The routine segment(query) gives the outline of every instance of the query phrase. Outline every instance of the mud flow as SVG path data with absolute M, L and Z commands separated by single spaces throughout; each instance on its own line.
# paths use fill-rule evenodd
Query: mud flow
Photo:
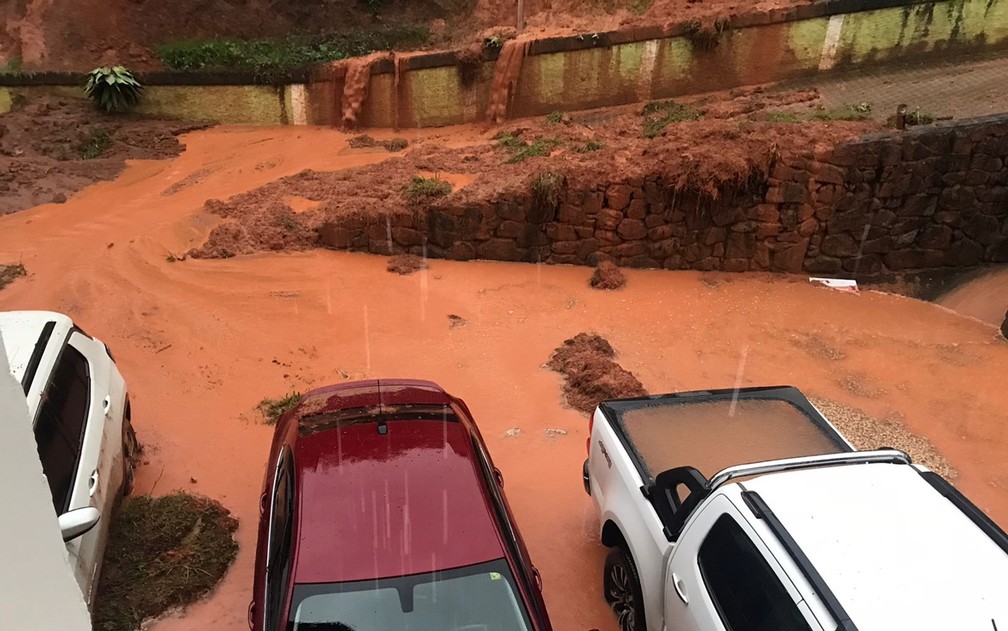
M 623 424 L 630 439 L 652 475 L 678 466 L 692 466 L 708 477 L 729 466 L 766 460 L 838 452 L 836 444 L 813 423 L 811 419 L 789 402 L 774 400 L 740 400 L 734 403 L 730 401 L 680 403 L 628 411 L 622 414 Z

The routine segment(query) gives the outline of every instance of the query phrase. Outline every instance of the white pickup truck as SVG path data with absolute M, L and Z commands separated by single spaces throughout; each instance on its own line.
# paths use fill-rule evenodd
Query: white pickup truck
M 942 630 L 1008 631 L 1008 535 L 941 476 L 912 463 L 905 453 L 891 449 L 857 452 L 796 388 L 773 387 L 681 393 L 602 402 L 593 414 L 583 475 L 585 487 L 599 509 L 602 543 L 611 548 L 604 567 L 603 593 L 617 616 L 622 631 Z

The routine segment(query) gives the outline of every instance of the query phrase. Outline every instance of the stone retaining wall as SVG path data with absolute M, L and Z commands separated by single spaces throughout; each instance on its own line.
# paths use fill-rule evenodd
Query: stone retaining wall
M 868 136 L 821 154 L 784 154 L 773 164 L 768 177 L 756 177 L 736 188 L 722 191 L 716 201 L 694 193 L 670 190 L 658 177 L 603 183 L 590 189 L 563 188 L 555 205 L 536 203 L 529 189 L 517 190 L 508 198 L 462 203 L 448 197 L 425 211 L 386 217 L 352 217 L 324 226 L 319 236 L 325 245 L 384 254 L 406 251 L 437 257 L 593 265 L 604 259 L 628 267 L 738 271 L 770 271 L 869 276 L 891 271 L 918 270 L 1008 262 L 1008 115 Z

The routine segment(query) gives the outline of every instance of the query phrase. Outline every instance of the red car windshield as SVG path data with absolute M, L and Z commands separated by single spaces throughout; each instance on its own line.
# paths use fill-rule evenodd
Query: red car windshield
M 470 631 L 528 631 L 531 627 L 506 560 L 500 559 L 467 567 L 429 573 L 373 580 L 340 583 L 295 585 L 287 631 Z

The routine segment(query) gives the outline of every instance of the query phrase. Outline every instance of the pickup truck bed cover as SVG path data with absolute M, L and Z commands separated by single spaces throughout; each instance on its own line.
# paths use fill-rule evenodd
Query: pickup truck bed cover
M 801 456 L 852 451 L 852 447 L 795 387 L 760 387 L 678 393 L 602 402 L 600 408 L 634 462 L 645 485 L 653 483 L 656 475 L 668 469 L 685 465 L 694 467 L 707 477 L 726 467 L 739 464 Z

